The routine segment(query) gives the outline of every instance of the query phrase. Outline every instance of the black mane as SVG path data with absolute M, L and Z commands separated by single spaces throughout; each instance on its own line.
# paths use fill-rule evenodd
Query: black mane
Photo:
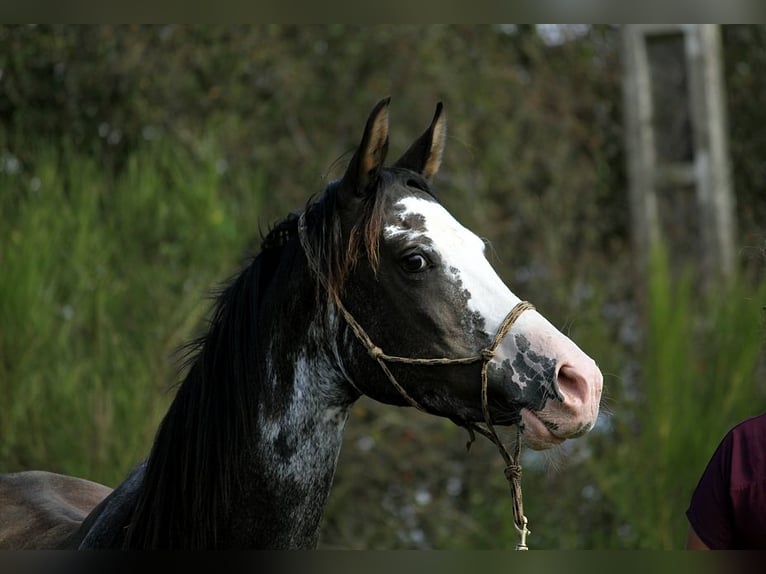
M 217 301 L 207 334 L 197 342 L 198 351 L 190 363 L 189 371 L 159 428 L 147 464 L 143 483 L 125 542 L 127 548 L 215 548 L 225 525 L 237 479 L 235 472 L 246 452 L 246 439 L 254 434 L 253 423 L 260 389 L 259 370 L 254 367 L 259 349 L 256 332 L 261 294 L 272 271 L 260 254 L 223 290 Z
M 278 268 L 284 247 L 296 238 L 297 215 L 291 214 L 274 226 L 262 240 L 261 251 L 249 260 L 240 273 L 231 279 L 218 294 L 206 334 L 187 345 L 187 373 L 159 428 L 146 465 L 145 475 L 125 541 L 126 548 L 215 548 L 226 531 L 232 498 L 239 485 L 236 471 L 248 455 L 248 444 L 256 432 L 255 419 L 261 392 L 260 369 L 256 367 L 262 346 L 257 335 L 262 299 Z

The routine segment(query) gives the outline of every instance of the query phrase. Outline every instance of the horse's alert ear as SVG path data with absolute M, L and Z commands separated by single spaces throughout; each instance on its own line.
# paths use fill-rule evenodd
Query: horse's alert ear
M 396 167 L 406 168 L 419 173 L 429 180 L 435 175 L 440 167 L 444 150 L 447 130 L 446 116 L 443 112 L 443 105 L 440 101 L 436 107 L 436 111 L 430 126 L 410 147 L 395 164 Z
M 368 118 L 360 144 L 351 161 L 343 178 L 343 183 L 358 196 L 364 196 L 371 186 L 377 181 L 378 173 L 384 162 L 388 148 L 389 118 L 388 109 L 391 97 L 386 97 L 377 103 Z

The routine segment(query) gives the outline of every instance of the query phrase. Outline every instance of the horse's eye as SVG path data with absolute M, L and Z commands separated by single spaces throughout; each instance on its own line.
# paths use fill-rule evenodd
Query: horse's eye
M 404 257 L 401 263 L 403 268 L 406 272 L 413 273 L 424 271 L 430 267 L 430 263 L 426 257 L 421 254 L 415 253 L 416 254 L 411 254 Z

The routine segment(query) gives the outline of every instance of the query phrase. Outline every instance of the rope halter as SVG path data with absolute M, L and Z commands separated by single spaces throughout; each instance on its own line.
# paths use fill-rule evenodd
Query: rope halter
M 534 309 L 533 305 L 526 301 L 521 301 L 512 308 L 501 323 L 490 345 L 482 349 L 475 355 L 458 358 L 420 358 L 402 357 L 388 354 L 375 344 L 370 337 L 341 301 L 339 296 L 333 296 L 334 304 L 357 338 L 367 351 L 370 357 L 377 362 L 392 385 L 409 404 L 418 410 L 428 413 L 427 409 L 422 406 L 404 389 L 390 370 L 387 363 L 396 363 L 414 365 L 466 365 L 481 362 L 481 406 L 486 429 L 475 423 L 466 421 L 452 421 L 468 430 L 470 440 L 466 445 L 469 449 L 475 438 L 474 432 L 478 432 L 496 445 L 506 465 L 504 473 L 511 490 L 514 525 L 521 538 L 515 550 L 527 550 L 526 538 L 531 532 L 527 529 L 528 520 L 524 514 L 521 487 L 522 468 L 520 462 L 521 430 L 519 424 L 516 425 L 516 440 L 511 454 L 497 434 L 491 421 L 488 403 L 488 367 L 502 341 L 507 335 L 523 312 Z M 300 215 L 298 221 L 298 236 L 309 267 L 316 276 L 325 289 L 329 288 L 309 242 L 304 210 Z M 361 394 L 365 394 L 352 383 L 351 384 Z

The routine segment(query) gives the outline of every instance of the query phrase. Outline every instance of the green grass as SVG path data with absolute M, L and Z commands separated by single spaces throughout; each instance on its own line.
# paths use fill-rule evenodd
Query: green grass
M 157 424 L 166 407 L 175 371 L 173 350 L 194 334 L 209 305 L 206 292 L 235 269 L 253 229 L 245 225 L 246 214 L 257 212 L 260 190 L 234 197 L 223 192 L 233 184 L 217 171 L 215 154 L 202 151 L 194 155 L 162 142 L 153 142 L 131 157 L 123 173 L 111 180 L 91 160 L 68 153 L 66 146 L 41 150 L 35 173 L 0 174 L 0 356 L 0 467 L 5 471 L 42 468 L 83 476 L 114 485 L 147 451 Z

